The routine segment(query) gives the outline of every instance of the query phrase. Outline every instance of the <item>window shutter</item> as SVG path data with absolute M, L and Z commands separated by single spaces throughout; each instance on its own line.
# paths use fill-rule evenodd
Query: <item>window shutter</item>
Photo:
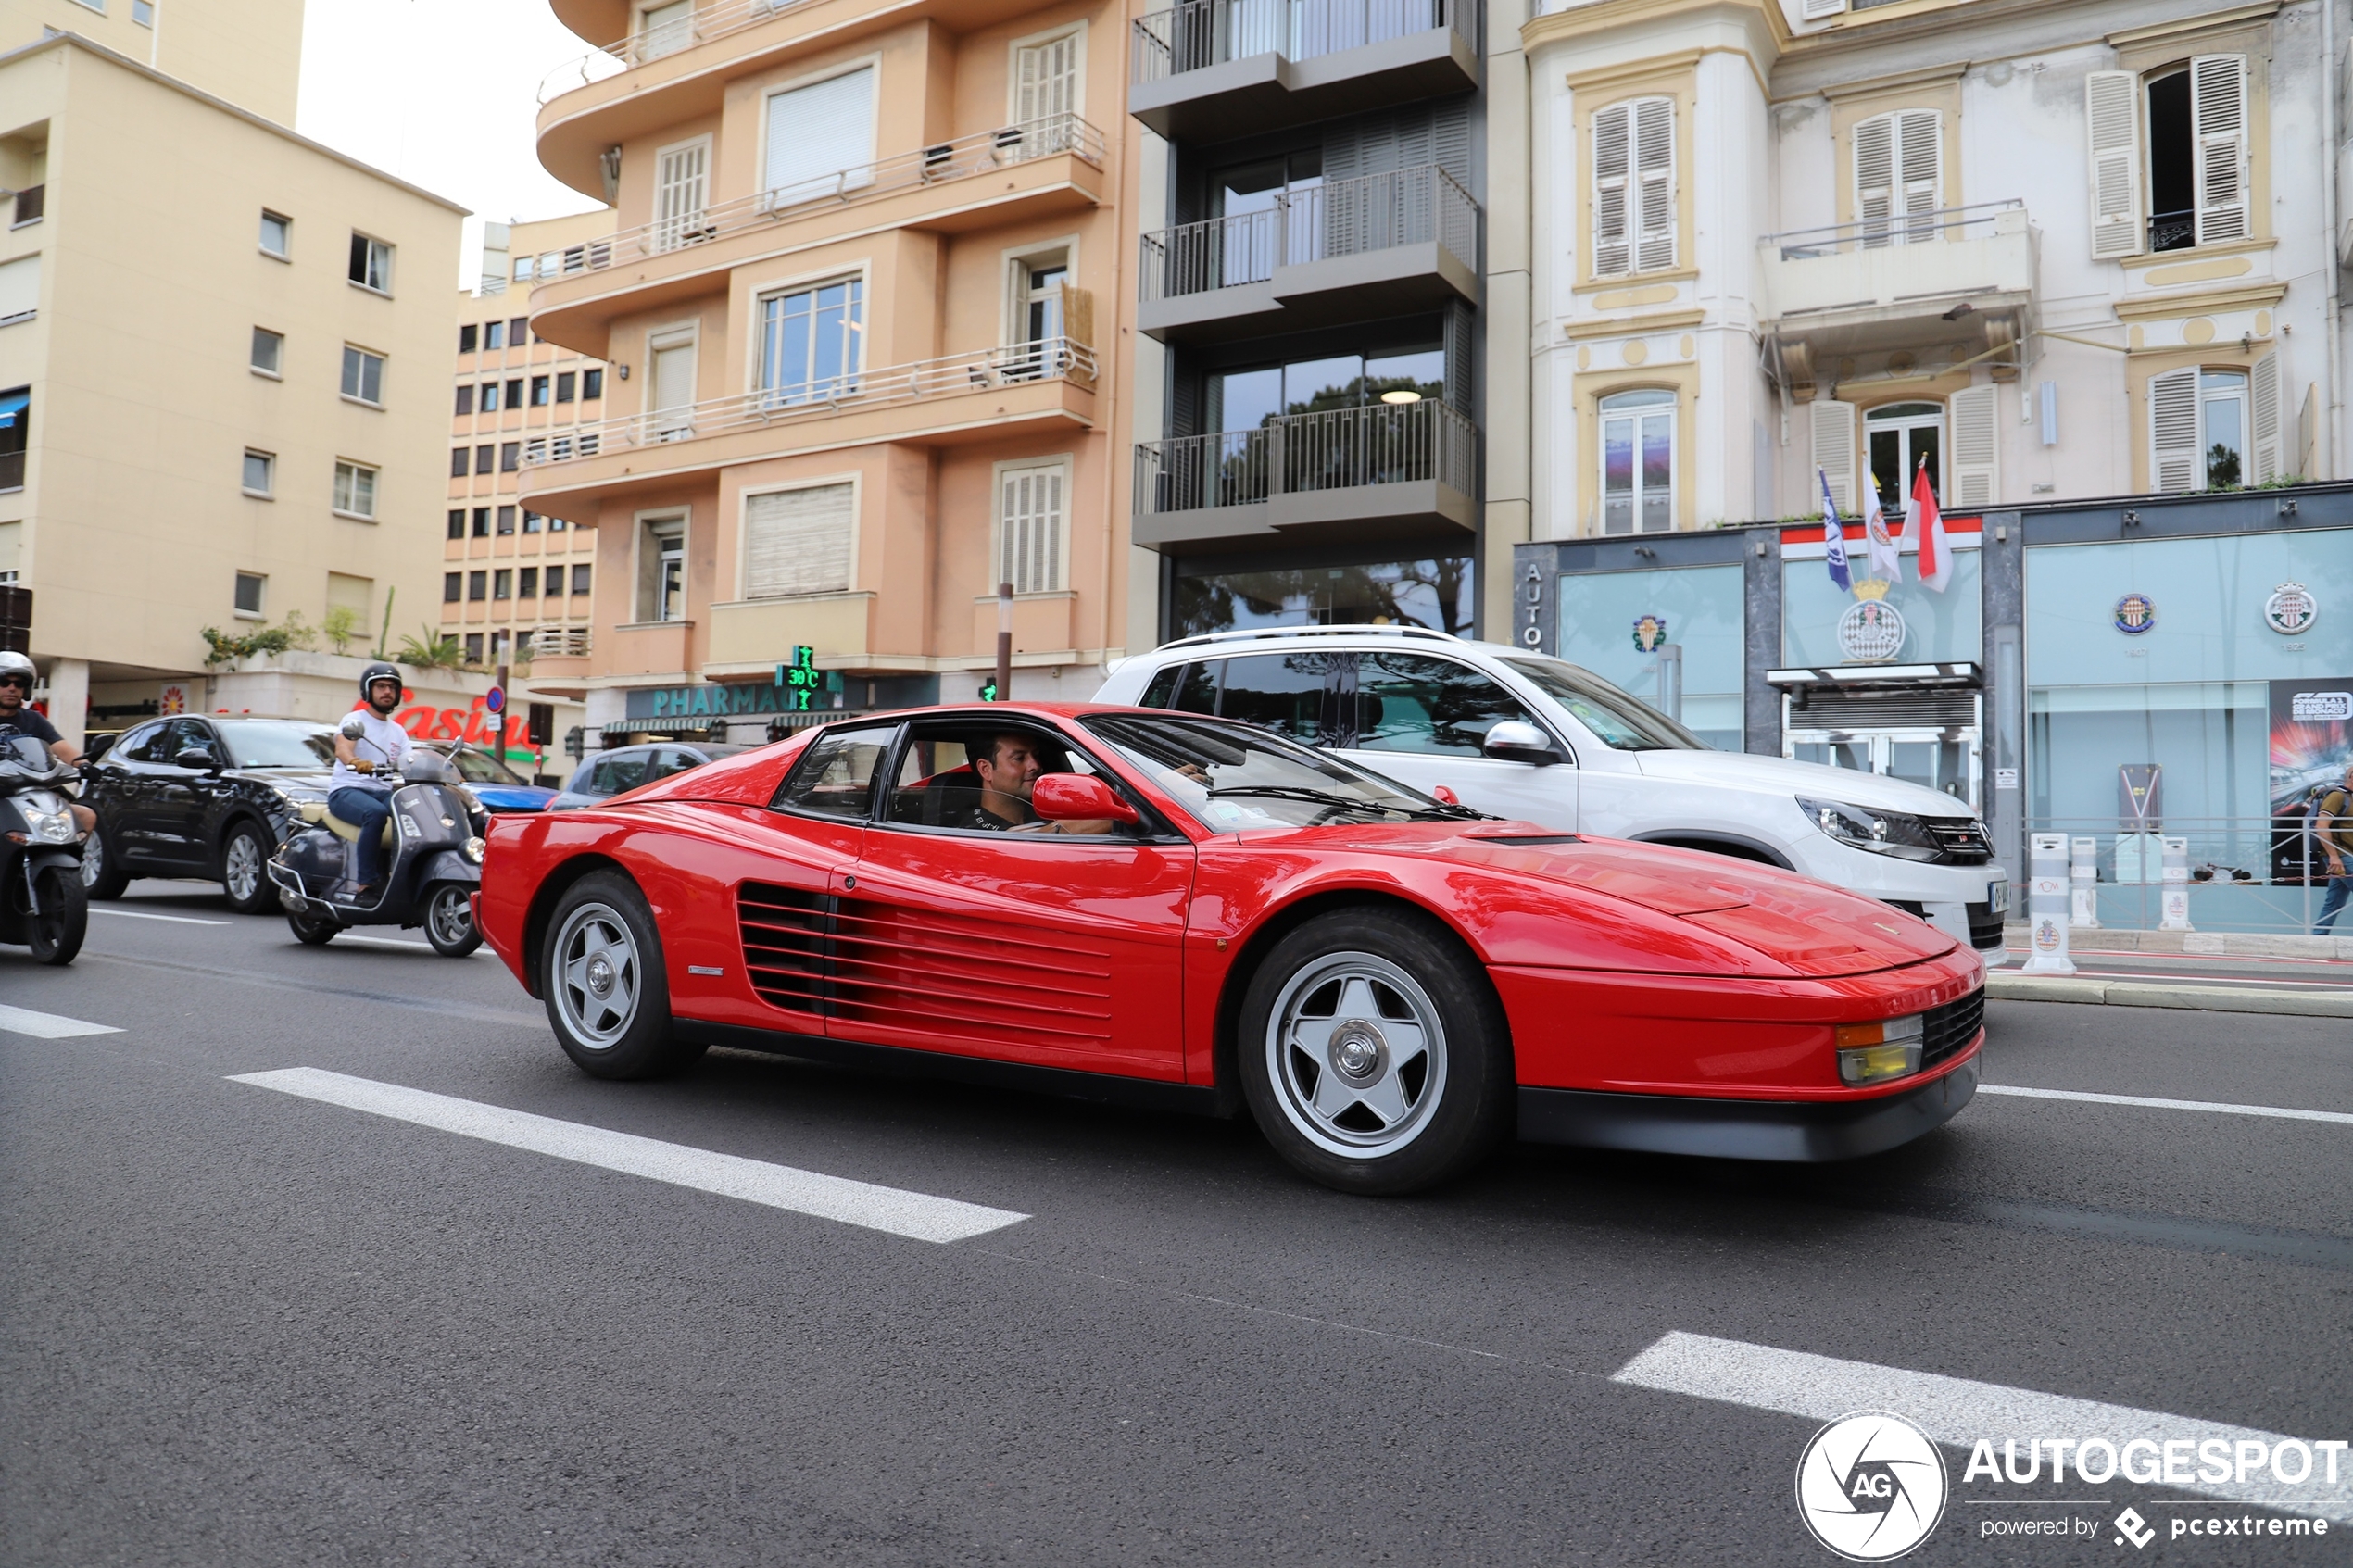
M 1846 0 L 1801 0 L 1800 16 L 1803 20 L 1815 20 L 1841 14 L 1846 9 Z
M 2140 254 L 2144 247 L 2140 194 L 2141 160 L 2137 137 L 2140 88 L 2135 74 L 2124 71 L 2094 71 L 2085 79 L 2090 161 L 2090 203 L 2092 250 L 2095 258 L 2114 258 Z
M 1594 119 L 1593 274 L 1598 277 L 1623 274 L 1630 269 L 1631 257 L 1628 205 L 1632 106 L 1620 104 L 1603 110 Z
M 1957 508 L 1991 507 L 1998 503 L 1998 446 L 1997 433 L 1998 386 L 1974 386 L 1956 393 L 1949 402 L 1952 432 L 1952 503 Z
M 745 598 L 749 599 L 849 591 L 854 522 L 854 485 L 844 483 L 753 495 L 745 502 Z
M 2203 245 L 2243 239 L 2250 232 L 2246 183 L 2246 57 L 2232 55 L 2198 56 L 2192 61 L 2193 121 L 2196 142 L 2196 244 Z
M 1862 245 L 1875 248 L 1889 244 L 1886 224 L 1893 209 L 1895 177 L 1894 116 L 1882 116 L 1858 123 L 1854 129 L 1855 197 L 1855 220 L 1861 227 Z
M 770 97 L 767 109 L 766 182 L 769 205 L 774 208 L 870 184 L 874 152 L 873 67 L 868 67 Z
M 2197 426 L 2197 369 L 2193 365 L 2154 376 L 2148 383 L 2152 459 L 2151 478 L 2158 493 L 2188 492 L 2199 488 L 2203 472 Z
M 1640 181 L 1640 236 L 1635 270 L 1644 271 L 1670 269 L 1676 264 L 1676 199 L 1674 186 L 1673 108 L 1670 99 L 1651 97 L 1634 104 L 1637 165 Z
M 2252 471 L 2251 483 L 2260 485 L 2281 478 L 2283 473 L 2282 450 L 2281 391 L 2277 353 L 2265 355 L 2253 365 L 2250 380 Z
M 1811 453 L 1814 466 L 1827 481 L 1832 500 L 1843 515 L 1856 511 L 1856 406 L 1842 401 L 1827 400 L 1811 404 Z M 1818 502 L 1818 495 L 1809 494 L 1807 508 L 1810 512 Z
M 1934 240 L 1938 235 L 1924 217 L 1941 207 L 1941 116 L 1933 110 L 1906 111 L 1898 116 L 1897 148 L 1899 155 L 1903 213 L 1919 220 L 1909 226 L 1907 238 L 1916 242 Z
M 1059 465 L 1006 470 L 1001 479 L 1000 582 L 1012 582 L 1017 594 L 1060 591 L 1063 586 L 1064 470 Z
M 1070 33 L 1037 45 L 1021 48 L 1017 52 L 1015 113 L 1016 122 L 1026 127 L 1076 112 L 1078 34 Z
M 708 143 L 698 143 L 663 151 L 658 157 L 655 201 L 655 248 L 665 251 L 701 238 L 704 226 L 703 210 L 706 203 Z

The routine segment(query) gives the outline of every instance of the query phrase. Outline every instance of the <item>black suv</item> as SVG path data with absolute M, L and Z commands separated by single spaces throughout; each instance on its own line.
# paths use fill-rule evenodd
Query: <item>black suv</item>
M 93 897 L 114 898 L 136 877 L 202 877 L 220 879 L 233 907 L 248 914 L 274 910 L 279 898 L 263 868 L 297 822 L 298 807 L 325 800 L 333 759 L 332 729 L 303 721 L 194 716 L 158 719 L 128 729 L 87 771 L 80 799 L 95 810 L 99 823 L 84 852 L 83 881 Z

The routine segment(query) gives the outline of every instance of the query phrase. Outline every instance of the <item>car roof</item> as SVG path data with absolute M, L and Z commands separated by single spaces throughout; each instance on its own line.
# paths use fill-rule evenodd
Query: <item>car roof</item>
M 1226 657 L 1252 650 L 1253 646 L 1302 644 L 1321 646 L 1357 645 L 1364 646 L 1405 644 L 1433 651 L 1449 650 L 1496 657 L 1523 651 L 1510 645 L 1470 639 L 1419 626 L 1346 624 L 1258 628 L 1203 633 L 1172 640 L 1139 657 L 1157 662 L 1171 662 L 1180 654 L 1188 658 Z

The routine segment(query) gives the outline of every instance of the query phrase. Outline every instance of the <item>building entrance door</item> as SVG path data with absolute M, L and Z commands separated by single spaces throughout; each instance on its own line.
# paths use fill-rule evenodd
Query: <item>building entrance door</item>
M 1788 758 L 1906 780 L 1941 792 L 1978 811 L 1981 744 L 1980 731 L 1975 727 L 1863 732 L 1789 732 L 1784 752 Z

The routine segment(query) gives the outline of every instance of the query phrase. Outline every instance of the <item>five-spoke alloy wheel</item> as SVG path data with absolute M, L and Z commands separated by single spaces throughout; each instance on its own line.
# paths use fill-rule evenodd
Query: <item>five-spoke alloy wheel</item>
M 434 884 L 427 892 L 423 924 L 428 940 L 436 952 L 446 957 L 459 958 L 470 956 L 481 946 L 482 938 L 473 920 L 471 884 L 447 882 Z
M 258 829 L 248 822 L 233 827 L 224 844 L 221 856 L 221 884 L 232 908 L 239 912 L 252 914 L 265 913 L 279 906 L 278 889 L 269 881 L 265 869 L 271 851 Z
M 626 878 L 615 872 L 596 872 L 580 880 L 561 897 L 549 919 L 539 976 L 549 1017 L 560 1043 L 574 1063 L 595 1076 L 621 1079 L 651 1077 L 675 1069 L 700 1054 L 700 1048 L 673 1041 L 660 937 L 638 889 Z

